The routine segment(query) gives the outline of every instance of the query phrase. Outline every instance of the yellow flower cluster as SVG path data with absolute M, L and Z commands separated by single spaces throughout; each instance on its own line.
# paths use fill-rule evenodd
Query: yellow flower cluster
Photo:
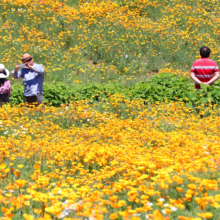
M 125 101 L 125 112 L 129 113 L 126 118 L 121 118 L 116 114 L 110 113 L 108 110 L 121 104 L 121 98 L 114 97 L 110 102 L 98 108 L 97 104 L 90 106 L 84 101 L 74 103 L 58 108 L 48 106 L 33 108 L 6 106 L 0 109 L 1 116 L 0 161 L 0 203 L 2 215 L 1 219 L 17 219 L 22 214 L 23 219 L 77 219 L 81 218 L 98 219 L 174 219 L 205 219 L 218 216 L 220 205 L 219 185 L 220 181 L 219 169 L 220 163 L 219 110 L 212 106 L 203 110 L 211 115 L 200 119 L 202 109 L 197 113 L 190 109 L 185 108 L 182 103 L 169 103 L 151 105 L 146 108 L 141 101 Z M 190 215 L 188 210 L 194 210 Z

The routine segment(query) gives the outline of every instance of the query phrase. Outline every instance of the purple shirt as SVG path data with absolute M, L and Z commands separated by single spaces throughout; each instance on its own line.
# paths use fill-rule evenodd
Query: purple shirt
M 24 87 L 24 91 L 23 95 L 26 96 L 33 96 L 39 94 L 43 94 L 43 90 L 44 72 L 44 67 L 43 65 L 34 63 L 32 67 L 33 70 L 27 68 L 23 68 L 19 71 L 16 73 L 14 73 L 14 70 L 12 71 L 14 79 L 23 78 Z
M 8 97 L 9 97 L 11 92 L 11 88 L 10 81 L 6 79 L 3 85 L 0 86 L 0 94 L 8 93 Z

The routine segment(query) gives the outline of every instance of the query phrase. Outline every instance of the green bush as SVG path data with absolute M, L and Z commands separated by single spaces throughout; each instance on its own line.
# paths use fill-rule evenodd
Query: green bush
M 44 97 L 45 103 L 49 103 L 54 106 L 60 106 L 60 104 L 69 103 L 75 100 L 87 100 L 92 102 L 95 101 L 109 100 L 110 96 L 116 94 L 120 94 L 126 99 L 132 100 L 133 99 L 141 99 L 151 103 L 157 102 L 172 101 L 182 101 L 186 103 L 188 107 L 194 106 L 198 103 L 206 103 L 211 102 L 214 104 L 220 104 L 220 83 L 216 81 L 215 86 L 211 86 L 201 85 L 202 89 L 198 90 L 194 90 L 194 83 L 189 79 L 183 76 L 174 75 L 167 73 L 163 74 L 157 75 L 147 82 L 143 82 L 137 83 L 129 87 L 125 86 L 121 83 L 104 84 L 96 83 L 85 85 L 77 84 L 73 87 L 66 85 L 62 82 L 56 83 L 52 85 L 47 83 L 44 86 Z M 12 91 L 10 99 L 11 103 L 16 104 L 16 105 L 22 102 L 23 92 L 23 86 L 16 84 L 12 86 Z

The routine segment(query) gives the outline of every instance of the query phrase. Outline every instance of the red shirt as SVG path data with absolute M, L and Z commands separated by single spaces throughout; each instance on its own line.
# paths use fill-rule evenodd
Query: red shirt
M 195 73 L 195 76 L 202 82 L 207 82 L 211 79 L 213 78 L 214 73 L 219 71 L 219 70 L 218 66 L 216 62 L 208 58 L 200 58 L 200 59 L 194 62 L 191 69 L 191 72 Z M 196 83 L 195 86 L 196 89 L 200 89 L 200 85 Z

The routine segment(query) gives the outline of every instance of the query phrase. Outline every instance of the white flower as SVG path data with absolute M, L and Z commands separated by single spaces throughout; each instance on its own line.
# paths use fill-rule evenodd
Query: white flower
M 152 205 L 153 207 L 153 203 L 146 203 L 146 205 L 151 207 Z
M 15 136 L 19 134 L 18 133 L 14 133 L 11 135 Z
M 63 203 L 61 204 L 64 205 L 65 205 L 69 203 L 69 201 L 67 200 Z
M 172 207 L 169 208 L 174 212 L 177 211 L 177 208 L 172 206 Z
M 61 212 L 66 216 L 69 215 L 69 212 L 65 210 L 66 211 Z
M 134 213 L 136 214 L 132 214 L 132 216 L 135 216 L 138 217 L 142 215 L 139 213 Z
M 162 210 L 163 215 L 164 214 L 167 214 L 165 210 Z
M 62 212 L 63 213 L 59 215 L 59 218 L 64 218 L 66 215 Z
M 129 57 L 127 56 L 129 55 L 125 55 L 125 58 Z
M 166 207 L 170 204 L 166 203 L 165 202 L 164 207 Z
M 164 202 L 166 200 L 164 198 L 160 198 L 159 200 L 160 202 Z
M 69 207 L 69 209 L 76 211 L 77 207 L 77 204 L 71 204 Z
M 146 213 L 145 218 L 148 219 L 149 219 L 149 217 Z

